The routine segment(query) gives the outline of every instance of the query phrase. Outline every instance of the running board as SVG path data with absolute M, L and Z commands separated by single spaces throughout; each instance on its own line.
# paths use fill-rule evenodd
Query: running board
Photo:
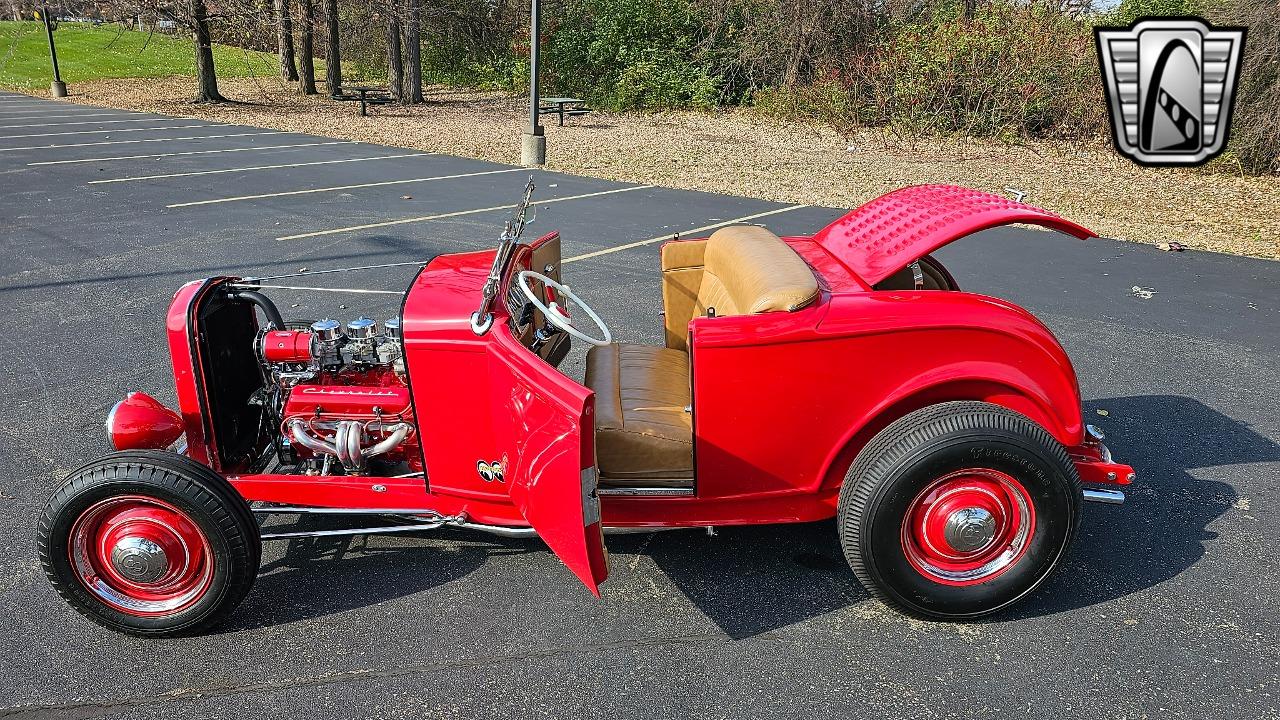
M 616 487 L 598 487 L 597 494 L 601 496 L 652 497 L 691 497 L 695 494 L 693 488 L 645 487 L 634 488 Z

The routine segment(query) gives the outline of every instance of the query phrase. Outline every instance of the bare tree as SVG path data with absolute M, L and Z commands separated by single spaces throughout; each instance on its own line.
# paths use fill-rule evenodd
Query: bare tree
M 292 21 L 289 0 L 274 0 L 277 30 L 277 42 L 281 68 L 281 74 L 284 79 L 290 81 L 297 81 L 299 78 L 295 63 Z
M 195 101 L 200 102 L 221 102 L 226 100 L 219 91 L 212 49 L 207 10 L 204 0 L 188 0 L 189 16 L 196 53 L 197 91 Z
M 337 0 L 325 0 L 325 10 L 327 30 L 326 65 L 326 80 L 330 96 L 337 96 L 341 91 L 342 78 L 338 6 Z
M 403 93 L 404 71 L 401 49 L 400 25 L 397 8 L 393 2 L 387 13 L 386 37 L 387 41 L 388 83 L 391 93 L 403 102 L 407 102 Z
M 422 83 L 421 48 L 421 0 L 407 0 L 407 15 L 404 25 L 404 38 L 405 70 L 401 100 L 406 103 L 424 103 Z
M 317 94 L 314 69 L 314 48 L 313 37 L 314 7 L 313 0 L 300 0 L 301 24 L 299 43 L 299 66 L 301 82 L 301 92 L 306 95 L 312 95 Z

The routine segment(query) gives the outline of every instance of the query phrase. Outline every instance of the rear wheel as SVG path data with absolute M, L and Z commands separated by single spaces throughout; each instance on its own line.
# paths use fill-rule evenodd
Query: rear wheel
M 41 562 L 53 586 L 70 605 L 90 619 L 116 631 L 143 636 L 168 636 L 197 633 L 219 622 L 241 601 L 254 582 L 260 559 L 259 529 L 246 502 L 230 484 L 208 468 L 184 456 L 158 451 L 126 451 L 107 456 L 73 471 L 50 499 L 39 524 L 37 540 Z
M 940 619 L 974 618 L 999 611 L 1029 594 L 1047 578 L 1068 549 L 1078 522 L 1081 498 L 1078 474 L 1061 444 L 1030 419 L 999 406 L 967 401 L 938 404 L 912 413 L 887 426 L 859 454 L 847 474 L 840 494 L 839 527 L 845 556 L 862 584 L 885 603 L 916 616 Z

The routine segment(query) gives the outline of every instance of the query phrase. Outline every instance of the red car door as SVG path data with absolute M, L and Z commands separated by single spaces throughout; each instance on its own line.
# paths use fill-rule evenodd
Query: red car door
M 608 577 L 608 566 L 601 525 L 594 446 L 594 393 L 568 378 L 522 346 L 503 329 L 496 329 L 490 359 L 491 399 L 494 437 L 505 450 L 502 462 L 511 499 L 536 532 L 567 567 L 598 597 L 598 585 Z

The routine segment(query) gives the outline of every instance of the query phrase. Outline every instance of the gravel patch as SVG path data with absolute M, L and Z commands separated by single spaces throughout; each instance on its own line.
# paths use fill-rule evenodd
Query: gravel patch
M 905 184 L 954 183 L 1006 194 L 1009 188 L 1025 193 L 1026 201 L 1055 211 L 1109 237 L 1152 244 L 1175 242 L 1189 248 L 1280 259 L 1280 177 L 1245 177 L 1191 170 L 1139 168 L 1104 145 L 1075 146 L 1045 143 L 1007 145 L 989 141 L 923 140 L 906 143 L 872 131 L 849 139 L 826 128 L 767 119 L 746 110 L 711 113 L 591 113 L 559 128 L 547 115 L 548 169 L 616 180 L 755 197 L 780 202 L 851 207 Z M 220 80 L 223 95 L 240 102 L 222 105 L 191 104 L 191 78 L 86 81 L 73 86 L 71 101 L 187 117 L 232 122 L 509 163 L 519 161 L 520 134 L 526 126 L 526 100 L 502 94 L 431 89 L 427 105 L 371 107 L 370 117 L 358 117 L 356 103 L 303 96 L 273 77 Z

